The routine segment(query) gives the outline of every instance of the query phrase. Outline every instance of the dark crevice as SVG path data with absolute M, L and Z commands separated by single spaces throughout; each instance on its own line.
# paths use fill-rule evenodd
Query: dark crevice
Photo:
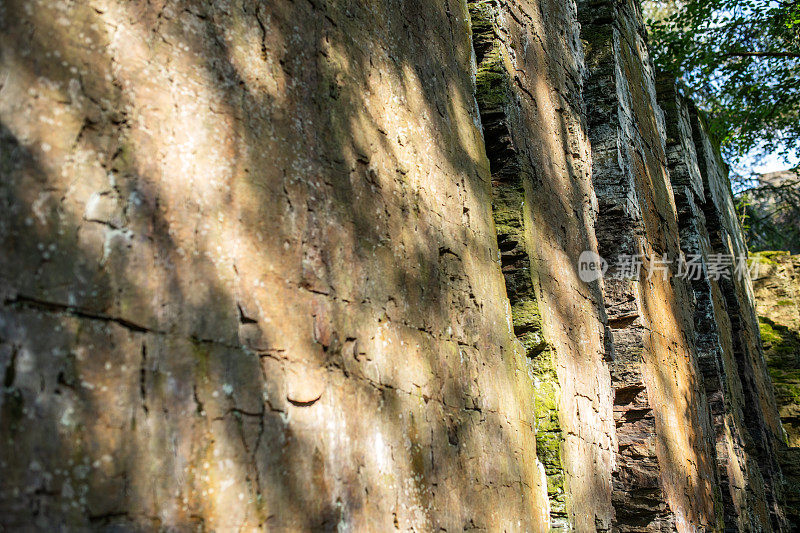
M 237 307 L 239 316 L 239 322 L 242 324 L 257 324 L 258 321 L 246 315 L 240 304 L 237 303 Z
M 125 518 L 129 517 L 129 513 L 124 511 L 114 511 L 110 512 L 96 515 L 89 515 L 88 518 L 90 523 L 96 523 L 98 522 L 107 523 L 116 519 Z
M 140 398 L 145 415 L 149 413 L 149 409 L 147 403 L 146 378 L 147 353 L 145 344 L 142 344 L 141 351 L 141 359 L 139 377 L 139 386 Z
M 50 302 L 22 295 L 17 295 L 12 298 L 5 299 L 3 303 L 10 306 L 16 306 L 50 312 L 67 314 L 76 317 L 115 323 L 129 330 L 141 333 L 149 333 L 162 334 L 165 332 L 142 326 L 124 318 L 111 316 L 101 313 L 71 306 L 56 302 Z
M 290 398 L 287 398 L 287 401 L 291 404 L 298 407 L 306 407 L 314 405 L 320 398 L 321 396 L 314 399 L 306 401 L 300 401 L 294 400 Z
M 617 266 L 612 262 L 604 287 L 604 298 L 608 319 L 608 330 L 613 331 L 613 346 L 608 346 L 607 352 L 614 352 L 610 362 L 617 440 L 616 467 L 612 475 L 612 503 L 615 513 L 612 530 L 626 532 L 674 531 L 674 516 L 667 503 L 666 495 L 659 485 L 660 467 L 655 451 L 657 434 L 651 400 L 644 385 L 642 353 L 646 348 L 644 337 L 650 333 L 643 328 L 636 296 L 637 286 L 629 280 L 617 278 Z M 618 163 L 623 150 L 616 132 L 608 133 L 608 125 L 619 127 L 620 89 L 617 85 L 617 69 L 622 61 L 616 48 L 626 29 L 618 26 L 625 17 L 622 5 L 611 2 L 592 3 L 578 2 L 578 17 L 581 24 L 581 37 L 586 48 L 587 76 L 584 87 L 589 138 L 593 154 L 593 182 L 599 208 L 596 233 L 599 255 L 608 259 L 638 253 L 638 240 L 647 237 L 643 222 L 631 213 L 629 195 L 638 185 L 633 183 L 630 175 L 634 170 L 619 167 Z M 611 166 L 613 170 L 604 169 L 604 164 Z
M 17 346 L 12 346 L 12 349 L 10 359 L 6 368 L 4 377 L 3 384 L 6 389 L 12 388 L 15 380 L 16 374 L 16 363 L 19 350 Z
M 196 407 L 196 414 L 199 416 L 204 416 L 205 412 L 204 405 L 200 399 L 197 393 L 197 386 L 193 384 L 193 397 Z
M 618 316 L 612 317 L 614 318 L 609 317 L 608 322 L 609 327 L 613 329 L 624 329 L 632 325 L 634 321 L 639 318 L 639 314 L 630 314 L 628 315 Z
M 530 178 L 534 173 L 526 156 L 514 143 L 515 133 L 523 137 L 530 134 L 528 127 L 514 121 L 519 114 L 516 92 L 522 87 L 506 69 L 502 57 L 507 32 L 499 28 L 500 10 L 507 14 L 510 6 L 490 1 L 468 2 L 472 31 L 472 41 L 476 59 L 476 99 L 481 120 L 485 148 L 491 175 L 492 210 L 495 226 L 501 268 L 505 281 L 506 293 L 512 312 L 512 326 L 515 335 L 525 349 L 529 371 L 542 381 L 557 382 L 553 360 L 555 356 L 544 339 L 531 267 L 531 257 L 525 231 L 526 186 L 530 186 Z M 548 407 L 539 407 L 536 430 L 537 456 L 544 467 L 547 481 L 551 524 L 556 531 L 569 522 L 562 488 L 564 475 L 561 463 L 560 448 L 563 437 L 555 410 Z M 535 405 L 547 406 L 556 404 L 557 387 L 544 387 L 536 392 Z M 457 445 L 457 434 L 448 433 L 451 445 Z M 530 94 L 522 94 L 533 106 L 535 101 Z

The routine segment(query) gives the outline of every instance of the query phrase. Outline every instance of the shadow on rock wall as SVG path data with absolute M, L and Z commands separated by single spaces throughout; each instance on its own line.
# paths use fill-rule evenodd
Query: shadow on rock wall
M 388 3 L 381 5 L 295 3 L 98 2 L 31 3 L 0 3 L 3 24 L 2 147 L 2 267 L 0 334 L 4 387 L 0 428 L 8 452 L 2 463 L 2 524 L 7 527 L 111 526 L 213 528 L 266 526 L 300 529 L 494 526 L 542 512 L 530 412 L 523 393 L 530 385 L 508 329 L 490 214 L 488 172 L 472 92 L 468 30 L 460 4 Z

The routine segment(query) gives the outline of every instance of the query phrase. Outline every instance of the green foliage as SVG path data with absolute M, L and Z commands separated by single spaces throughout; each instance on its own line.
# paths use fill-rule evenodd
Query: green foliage
M 787 1 L 753 0 L 658 0 L 644 3 L 644 13 L 650 17 L 648 21 L 655 64 L 661 70 L 682 78 L 692 92 L 691 96 L 708 115 L 711 133 L 719 142 L 725 159 L 730 163 L 735 163 L 752 152 L 790 154 L 800 153 L 800 0 Z

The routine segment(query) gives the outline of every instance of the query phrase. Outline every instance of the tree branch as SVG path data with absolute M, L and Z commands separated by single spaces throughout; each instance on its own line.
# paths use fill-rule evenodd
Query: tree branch
M 792 52 L 730 52 L 723 55 L 726 57 L 772 57 L 795 58 L 800 58 L 800 53 Z

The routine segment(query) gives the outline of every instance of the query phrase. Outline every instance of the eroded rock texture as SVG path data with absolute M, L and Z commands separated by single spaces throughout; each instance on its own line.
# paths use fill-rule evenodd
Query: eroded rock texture
M 621 531 L 667 531 L 697 527 L 709 530 L 721 527 L 716 505 L 712 434 L 707 401 L 700 374 L 691 313 L 692 298 L 689 285 L 676 272 L 680 251 L 677 217 L 665 151 L 663 116 L 656 102 L 655 86 L 636 2 L 609 2 L 579 3 L 582 37 L 586 40 L 588 73 L 587 96 L 590 138 L 593 152 L 593 178 L 599 205 L 597 228 L 600 254 L 612 262 L 605 283 L 605 303 L 614 338 L 614 360 L 611 364 L 618 451 L 613 481 L 615 528 Z M 641 258 L 641 269 L 625 272 L 623 258 Z
M 754 285 L 762 339 L 780 410 L 780 415 L 786 435 L 788 445 L 794 447 L 800 446 L 800 383 L 800 257 L 791 255 L 786 252 L 760 252 L 754 256 L 758 261 L 759 272 Z
M 763 375 L 765 367 L 758 341 L 750 335 L 753 324 L 752 311 L 740 302 L 752 302 L 751 298 L 736 296 L 752 292 L 743 243 L 737 241 L 740 234 L 736 218 L 731 216 L 732 200 L 728 185 L 711 150 L 698 115 L 673 79 L 663 78 L 659 80 L 659 101 L 665 113 L 668 161 L 677 209 L 682 251 L 686 259 L 686 270 L 692 284 L 695 344 L 715 435 L 714 457 L 725 526 L 730 530 L 768 530 L 773 526 L 778 528 L 782 521 L 778 503 L 781 480 L 774 463 L 775 451 L 779 445 L 779 434 L 765 427 L 776 413 L 772 406 L 754 411 L 750 405 L 772 401 L 771 387 L 763 381 L 760 389 L 751 382 L 753 375 Z M 711 275 L 727 257 L 733 260 L 726 276 Z M 757 443 L 761 438 L 767 440 L 761 448 Z M 745 350 L 753 355 L 746 359 Z
M 776 445 L 781 428 L 759 341 L 749 280 L 686 282 L 675 269 L 682 254 L 745 253 L 725 176 L 695 112 L 668 83 L 658 96 L 677 128 L 665 128 L 637 6 L 628 2 L 404 0 L 342 1 L 1 0 L 0 19 L 0 370 L 4 378 L 0 407 L 0 526 L 6 529 L 457 531 L 778 531 L 783 527 Z M 637 276 L 618 276 L 618 265 L 588 283 L 579 277 L 578 259 L 587 250 L 614 260 L 621 252 L 648 259 Z M 662 277 L 652 259 L 669 260 Z
M 780 450 L 779 459 L 784 477 L 787 519 L 796 529 L 800 528 L 800 257 L 791 255 L 787 252 L 761 252 L 755 255 L 758 261 L 759 270 L 754 285 L 762 339 L 770 373 L 774 384 L 776 400 L 785 435 L 786 448 Z
M 783 499 L 780 469 L 776 459 L 776 448 L 782 440 L 782 431 L 772 385 L 764 358 L 755 311 L 755 303 L 750 276 L 732 275 L 720 277 L 719 283 L 732 329 L 732 349 L 742 391 L 740 402 L 744 416 L 746 461 L 758 466 L 757 470 L 751 466 L 748 474 L 755 477 L 747 485 L 747 490 L 754 493 L 755 503 L 750 514 L 765 530 L 768 522 L 773 529 L 782 529 L 785 524 L 781 503 Z M 725 169 L 704 130 L 701 117 L 691 104 L 689 109 L 696 152 L 704 184 L 706 200 L 703 207 L 712 249 L 722 257 L 731 257 L 741 260 L 746 254 L 743 236 L 738 224 L 729 182 L 726 178 Z M 762 499 L 767 512 L 760 511 Z
M 577 276 L 576 266 L 582 250 L 597 250 L 593 232 L 596 213 L 590 177 L 589 150 L 582 113 L 580 48 L 574 11 L 557 2 L 538 4 L 483 2 L 470 4 L 476 62 L 476 93 L 492 175 L 492 197 L 496 231 L 516 335 L 524 345 L 535 387 L 537 450 L 547 475 L 552 529 L 609 529 L 612 512 L 609 502 L 614 432 L 608 367 L 603 360 L 607 338 L 599 284 L 584 284 Z
M 95 526 L 308 529 L 543 529 L 547 519 L 546 484 L 535 454 L 535 415 L 525 353 L 513 334 L 492 219 L 490 177 L 473 87 L 472 48 L 466 5 L 460 3 L 124 2 L 47 2 L 3 2 L 2 182 L 3 258 L 2 362 L 8 378 L 3 403 L 2 522 L 10 528 L 32 525 L 42 528 Z

